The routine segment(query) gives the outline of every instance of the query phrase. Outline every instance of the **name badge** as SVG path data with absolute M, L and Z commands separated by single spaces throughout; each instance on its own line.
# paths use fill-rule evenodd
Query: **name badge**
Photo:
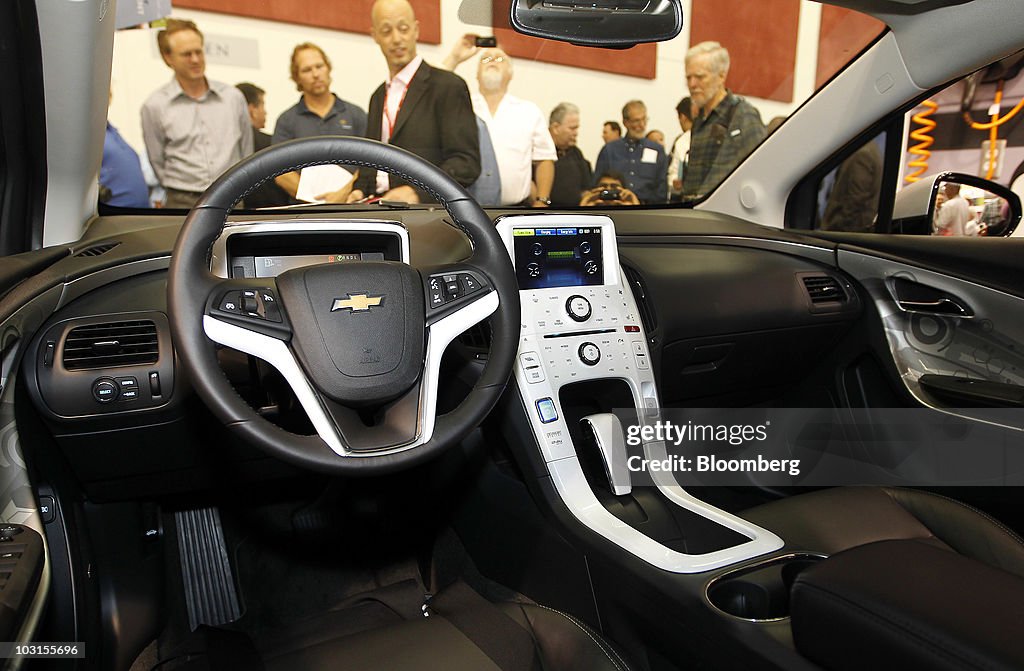
M 657 163 L 658 153 L 655 149 L 649 147 L 645 147 L 642 154 L 641 161 L 643 163 Z

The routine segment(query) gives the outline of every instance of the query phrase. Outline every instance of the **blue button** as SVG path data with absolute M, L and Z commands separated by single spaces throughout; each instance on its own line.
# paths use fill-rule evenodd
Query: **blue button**
M 542 423 L 549 423 L 557 420 L 558 418 L 557 412 L 554 404 L 551 398 L 545 398 L 537 401 L 536 406 Z

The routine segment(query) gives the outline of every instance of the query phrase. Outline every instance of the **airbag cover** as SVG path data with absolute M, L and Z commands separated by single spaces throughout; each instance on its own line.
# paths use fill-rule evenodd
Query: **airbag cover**
M 292 346 L 314 385 L 327 396 L 340 403 L 358 405 L 389 400 L 408 390 L 418 379 L 423 368 L 425 312 L 422 284 L 418 271 L 405 264 L 393 261 L 347 264 L 323 264 L 290 270 L 276 278 L 281 298 L 293 328 Z

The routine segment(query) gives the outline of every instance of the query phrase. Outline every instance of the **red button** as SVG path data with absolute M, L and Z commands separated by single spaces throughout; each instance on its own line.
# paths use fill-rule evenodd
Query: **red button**
M 640 332 L 640 327 L 635 325 L 624 325 L 624 331 L 628 333 L 636 333 Z

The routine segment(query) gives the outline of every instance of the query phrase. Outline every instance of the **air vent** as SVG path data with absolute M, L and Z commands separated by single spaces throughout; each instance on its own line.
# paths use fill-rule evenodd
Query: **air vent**
M 836 278 L 825 275 L 813 275 L 801 277 L 813 305 L 818 305 L 828 303 L 845 302 L 847 297 L 840 283 Z
M 642 324 L 649 338 L 657 326 L 657 322 L 655 313 L 649 301 L 645 284 L 640 274 L 635 270 L 628 266 L 623 266 L 625 275 L 638 307 Z
M 137 320 L 79 326 L 71 330 L 66 337 L 63 348 L 63 364 L 66 369 L 72 370 L 150 364 L 157 362 L 159 357 L 157 328 L 154 322 L 149 320 Z
M 94 257 L 99 256 L 108 252 L 121 244 L 120 242 L 112 242 L 110 243 L 105 243 L 96 245 L 89 247 L 75 255 L 77 257 Z

